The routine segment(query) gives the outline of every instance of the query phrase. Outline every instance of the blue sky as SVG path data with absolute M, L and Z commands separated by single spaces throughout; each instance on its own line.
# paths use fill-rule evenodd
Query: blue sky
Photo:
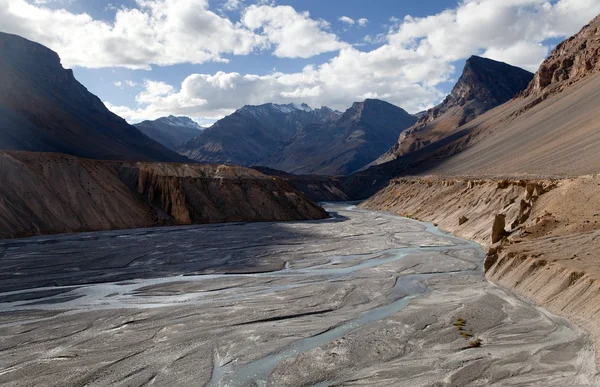
M 78 80 L 106 103 L 108 107 L 131 122 L 157 118 L 166 114 L 188 115 L 202 124 L 208 124 L 246 104 L 306 102 L 313 106 L 327 105 L 342 110 L 353 102 L 366 98 L 382 98 L 413 112 L 435 105 L 450 91 L 469 55 L 480 55 L 514 64 L 534 71 L 556 43 L 575 32 L 600 12 L 600 0 L 420 0 L 347 0 L 343 2 L 327 0 L 55 0 L 0 0 L 0 30 L 18 34 L 46 45 L 59 53 L 66 67 L 72 67 Z

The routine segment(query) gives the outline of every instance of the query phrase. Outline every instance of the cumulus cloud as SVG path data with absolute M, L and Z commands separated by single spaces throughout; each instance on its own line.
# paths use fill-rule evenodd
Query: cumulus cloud
M 123 84 L 121 81 L 115 81 L 114 84 L 116 87 L 121 88 Z
M 318 67 L 308 66 L 298 73 L 274 73 L 261 75 L 218 72 L 214 74 L 192 74 L 185 79 L 177 90 L 164 83 L 147 81 L 142 92 L 135 98 L 139 106 L 133 109 L 107 104 L 109 108 L 129 121 L 134 122 L 146 119 L 155 119 L 169 114 L 190 116 L 200 122 L 215 121 L 246 104 L 258 105 L 269 102 L 288 103 L 294 102 L 298 103 L 305 102 L 313 106 L 327 105 L 335 109 L 345 110 L 350 102 L 373 98 L 384 99 L 401 105 L 407 109 L 417 111 L 441 98 L 442 94 L 433 87 L 413 82 L 414 76 L 408 76 L 403 68 L 393 69 L 393 61 L 389 62 L 389 68 L 382 68 L 374 73 L 372 69 L 373 60 L 383 63 L 377 59 L 370 59 L 368 55 L 348 46 L 336 60 Z M 352 74 L 344 72 L 351 67 Z
M 347 16 L 342 16 L 337 19 L 348 26 L 358 25 L 359 28 L 365 28 L 367 25 L 369 21 L 367 18 L 360 18 L 356 20 L 353 19 Z
M 308 12 L 297 12 L 292 6 L 283 6 L 253 5 L 245 9 L 242 18 L 241 23 L 253 31 L 258 32 L 266 37 L 270 45 L 275 47 L 273 54 L 283 58 L 306 58 L 323 53 L 340 50 L 348 45 L 340 41 L 336 35 L 326 31 L 330 26 L 325 20 L 313 20 Z
M 292 7 L 261 5 L 255 5 L 245 9 L 243 22 L 234 23 L 227 18 L 218 15 L 209 9 L 208 0 L 135 0 L 137 7 L 121 7 L 115 9 L 114 21 L 98 20 L 86 13 L 76 14 L 63 9 L 56 10 L 22 0 L 0 0 L 0 30 L 20 35 L 48 46 L 59 53 L 65 65 L 69 67 L 78 66 L 91 68 L 114 67 L 124 67 L 134 69 L 150 69 L 151 64 L 163 66 L 184 63 L 200 64 L 209 61 L 226 62 L 224 55 L 246 55 L 258 50 L 272 48 L 276 56 L 305 58 L 325 52 L 334 51 L 345 46 L 335 35 L 324 30 L 328 27 L 326 22 L 311 19 L 308 13 L 298 13 Z M 226 4 L 231 7 L 240 6 L 241 2 L 229 0 Z
M 544 0 L 463 0 L 456 9 L 450 9 L 438 14 L 422 18 L 406 17 L 400 24 L 397 30 L 388 35 L 389 44 L 398 47 L 422 52 L 445 61 L 454 61 L 467 57 L 472 54 L 481 54 L 490 58 L 507 62 L 534 71 L 542 60 L 547 56 L 550 47 L 542 45 L 547 39 L 567 36 L 575 32 L 600 12 L 600 0 L 561 0 L 552 2 Z
M 274 73 L 263 75 L 218 72 L 214 74 L 192 74 L 180 85 L 150 99 L 143 97 L 145 91 L 138 96 L 138 107 L 120 111 L 126 117 L 156 117 L 167 114 L 188 115 L 199 120 L 203 117 L 213 121 L 246 104 L 306 102 L 314 106 L 326 105 L 343 110 L 353 102 L 368 98 L 381 98 L 414 112 L 430 107 L 442 99 L 443 95 L 439 88 L 441 83 L 449 81 L 455 72 L 454 63 L 458 60 L 477 54 L 535 70 L 548 53 L 547 39 L 571 35 L 600 12 L 600 2 L 596 0 L 561 0 L 554 2 L 539 0 L 464 0 L 455 8 L 424 18 L 407 17 L 403 20 L 395 20 L 380 46 L 373 50 L 364 52 L 350 46 L 344 46 L 334 58 L 322 64 L 309 66 L 296 73 Z M 266 27 L 264 33 L 272 41 L 287 42 L 291 38 L 281 31 L 283 25 L 297 22 L 299 30 L 312 29 L 317 21 L 304 24 L 309 15 L 296 12 L 289 7 L 263 9 L 254 5 L 243 17 L 243 23 L 253 30 Z M 290 52 L 278 52 L 282 56 L 294 56 L 295 48 L 304 46 L 291 43 Z M 336 38 L 330 37 L 326 43 L 339 48 Z M 320 24 L 319 33 L 328 34 Z

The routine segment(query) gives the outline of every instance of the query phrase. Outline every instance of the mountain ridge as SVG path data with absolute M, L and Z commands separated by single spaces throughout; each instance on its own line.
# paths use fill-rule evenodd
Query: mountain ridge
M 198 136 L 203 128 L 194 121 L 187 117 L 182 116 L 178 117 L 171 115 L 166 117 L 162 117 L 156 120 L 147 120 L 133 125 L 149 137 L 155 140 L 170 149 L 174 151 L 182 144 Z
M 98 159 L 119 159 L 155 161 L 189 161 L 188 159 L 168 149 L 148 137 L 106 108 L 100 99 L 91 93 L 74 78 L 73 71 L 62 67 L 58 54 L 42 45 L 12 34 L 0 33 L 0 149 L 28 151 L 40 151 L 64 153 L 82 157 Z

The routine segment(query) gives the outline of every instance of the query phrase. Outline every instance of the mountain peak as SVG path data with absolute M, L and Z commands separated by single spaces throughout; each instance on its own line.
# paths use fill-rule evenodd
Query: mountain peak
M 517 67 L 490 59 L 472 55 L 466 62 L 461 76 L 451 92 L 441 104 L 430 110 L 420 118 L 419 125 L 424 125 L 434 120 L 453 108 L 463 106 L 469 102 L 474 102 L 481 105 L 481 112 L 506 102 L 525 89 L 533 77 L 532 73 Z M 461 125 L 469 121 L 470 117 L 465 117 Z

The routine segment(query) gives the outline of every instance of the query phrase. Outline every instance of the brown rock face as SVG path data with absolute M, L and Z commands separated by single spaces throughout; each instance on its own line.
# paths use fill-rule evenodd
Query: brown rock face
M 161 225 L 182 225 L 197 223 L 279 221 L 322 219 L 328 216 L 324 210 L 283 180 L 269 176 L 249 168 L 192 164 L 158 163 L 133 163 L 89 160 L 58 154 L 23 152 L 0 152 L 0 175 L 2 179 L 0 186 L 0 238 L 6 238 L 55 233 L 149 227 Z
M 507 234 L 505 229 L 506 221 L 506 214 L 497 214 L 495 217 L 492 228 L 492 245 L 502 240 Z
M 577 34 L 559 44 L 542 64 L 528 88 L 522 95 L 526 97 L 536 95 L 541 95 L 547 92 L 554 92 L 564 86 L 578 81 L 583 78 L 600 71 L 600 16 L 597 16 Z

